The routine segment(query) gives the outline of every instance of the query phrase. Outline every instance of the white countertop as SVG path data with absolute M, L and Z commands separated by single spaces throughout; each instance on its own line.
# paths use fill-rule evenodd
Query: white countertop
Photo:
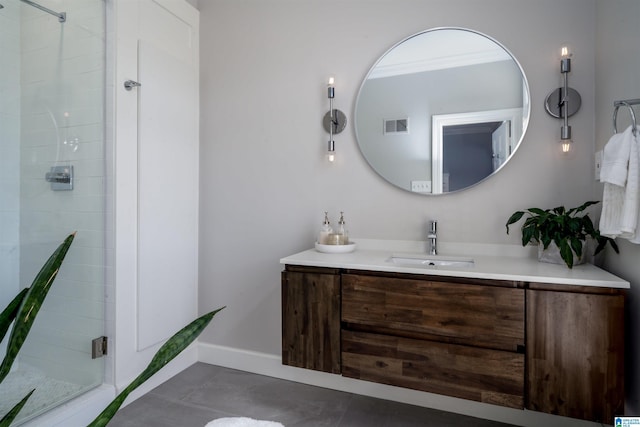
M 387 260 L 393 255 L 428 255 L 419 249 L 423 245 L 418 242 L 408 246 L 394 242 L 387 245 L 378 241 L 353 240 L 358 244 L 354 252 L 342 254 L 320 253 L 313 248 L 281 259 L 280 264 L 334 268 L 448 276 L 498 280 L 506 280 L 586 286 L 594 286 L 625 289 L 630 287 L 630 283 L 592 264 L 581 264 L 570 269 L 563 265 L 544 263 L 524 252 L 515 250 L 512 246 L 501 247 L 496 245 L 463 245 L 467 248 L 474 247 L 482 250 L 482 255 L 468 253 L 439 251 L 439 257 L 454 256 L 462 256 L 474 259 L 474 267 L 430 266 L 412 266 L 396 265 Z M 517 255 L 510 256 L 504 253 Z

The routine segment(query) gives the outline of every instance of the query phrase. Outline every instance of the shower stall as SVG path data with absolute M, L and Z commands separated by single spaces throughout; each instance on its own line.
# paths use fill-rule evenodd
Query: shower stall
M 18 425 L 102 384 L 105 376 L 105 358 L 92 358 L 92 340 L 105 336 L 105 278 L 108 274 L 107 233 L 112 227 L 108 227 L 105 140 L 105 0 L 0 0 L 0 311 L 23 288 L 28 286 L 53 250 L 70 232 L 77 231 L 76 238 L 10 374 L 0 385 L 0 418 L 32 389 L 36 389 L 14 424 Z M 6 337 L 0 345 L 0 357 L 4 357 Z

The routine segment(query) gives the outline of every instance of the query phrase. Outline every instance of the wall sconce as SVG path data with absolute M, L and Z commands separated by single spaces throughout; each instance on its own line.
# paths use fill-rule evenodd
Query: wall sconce
M 571 149 L 572 142 L 571 131 L 571 127 L 568 123 L 568 118 L 576 113 L 581 108 L 581 97 L 579 93 L 568 85 L 568 75 L 571 70 L 571 58 L 572 54 L 567 46 L 563 46 L 561 50 L 560 71 L 563 77 L 563 86 L 556 89 L 547 96 L 545 103 L 546 110 L 552 117 L 564 119 L 561 128 L 560 142 L 563 153 L 568 153 Z
M 326 156 L 327 156 L 328 161 L 333 162 L 335 159 L 335 143 L 333 139 L 333 135 L 338 134 L 345 129 L 347 121 L 346 115 L 341 111 L 333 108 L 333 102 L 335 95 L 334 78 L 330 76 L 328 83 L 328 90 L 327 90 L 329 101 L 329 110 L 325 115 L 323 119 L 323 125 L 325 130 L 329 133 L 329 137 Z

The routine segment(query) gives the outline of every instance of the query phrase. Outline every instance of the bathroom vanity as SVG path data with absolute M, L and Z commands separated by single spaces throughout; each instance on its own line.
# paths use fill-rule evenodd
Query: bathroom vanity
M 283 364 L 381 383 L 514 408 L 526 409 L 588 420 L 610 422 L 614 415 L 624 414 L 624 290 L 630 284 L 590 264 L 577 266 L 570 270 L 564 266 L 541 263 L 529 257 L 473 256 L 473 267 L 392 264 L 388 250 L 360 249 L 352 254 L 323 254 L 310 250 L 282 259 L 282 360 Z

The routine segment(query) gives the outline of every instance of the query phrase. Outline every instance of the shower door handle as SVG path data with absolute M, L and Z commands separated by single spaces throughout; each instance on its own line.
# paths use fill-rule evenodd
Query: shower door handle
M 134 87 L 140 87 L 141 85 L 141 83 L 132 80 L 128 80 L 124 82 L 124 87 L 127 91 L 131 91 Z

